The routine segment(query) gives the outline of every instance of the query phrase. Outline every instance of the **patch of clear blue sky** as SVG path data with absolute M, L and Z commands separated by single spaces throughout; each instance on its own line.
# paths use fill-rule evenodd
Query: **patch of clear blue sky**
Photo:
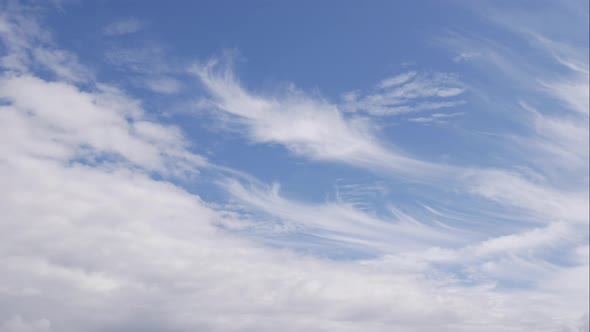
M 276 2 L 272 1 L 186 1 L 163 6 L 157 1 L 125 1 L 113 6 L 107 0 L 70 6 L 66 12 L 57 12 L 49 18 L 49 25 L 58 29 L 62 41 L 84 53 L 84 58 L 92 56 L 92 43 L 103 46 L 106 39 L 95 33 L 112 20 L 131 17 L 146 21 L 148 26 L 144 33 L 129 37 L 131 43 L 154 42 L 172 46 L 176 56 L 188 58 L 206 58 L 225 49 L 238 49 L 248 62 L 239 70 L 247 84 L 257 87 L 288 80 L 305 89 L 319 88 L 329 96 L 372 84 L 383 76 L 398 72 L 402 62 L 414 62 L 437 70 L 448 63 L 448 59 L 423 51 L 432 48 L 424 42 L 442 27 L 454 27 L 458 21 L 463 26 L 471 24 L 469 15 L 462 9 L 437 1 L 404 2 L 378 1 L 365 2 L 321 1 Z

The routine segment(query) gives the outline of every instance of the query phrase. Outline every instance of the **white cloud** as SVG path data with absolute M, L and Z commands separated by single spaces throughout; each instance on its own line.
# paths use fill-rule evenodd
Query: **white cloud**
M 287 200 L 276 188 L 245 187 L 232 179 L 224 183 L 227 192 L 244 205 L 286 221 L 322 229 L 333 238 L 390 252 L 390 256 L 363 261 L 335 261 L 271 248 L 224 232 L 214 225 L 240 222 L 241 214 L 209 203 L 168 181 L 167 175 L 195 171 L 208 165 L 191 151 L 178 128 L 157 123 L 142 112 L 141 103 L 113 87 L 99 84 L 80 89 L 68 75 L 57 75 L 58 82 L 39 78 L 30 67 L 38 58 L 19 58 L 19 52 L 12 52 L 22 63 L 0 77 L 0 212 L 0 327 L 10 332 L 138 331 L 151 330 L 188 331 L 374 331 L 550 331 L 579 328 L 587 331 L 588 293 L 588 246 L 574 237 L 587 238 L 587 192 L 571 192 L 540 181 L 534 183 L 512 172 L 476 170 L 461 179 L 482 196 L 532 211 L 549 225 L 452 249 L 458 234 L 418 222 L 414 217 L 393 209 L 393 221 L 361 211 L 346 203 L 311 204 Z M 247 129 L 248 137 L 257 142 L 283 144 L 295 154 L 412 176 L 425 171 L 439 172 L 438 167 L 408 158 L 377 141 L 366 121 L 348 119 L 333 104 L 295 92 L 282 98 L 257 96 L 243 89 L 228 72 L 217 73 L 201 67 L 199 75 L 213 96 L 211 102 Z M 538 252 L 552 251 L 556 246 L 571 254 L 571 266 L 558 265 L 539 258 Z M 527 288 L 510 287 L 510 282 L 527 283 Z M 163 178 L 156 180 L 148 175 L 158 171 Z M 80 71 L 74 68 L 61 68 L 62 73 Z M 385 85 L 404 84 L 400 78 Z M 575 144 L 569 135 L 560 141 Z M 497 284 L 507 280 L 508 288 Z M 20 44 L 16 36 L 11 45 Z
M 59 50 L 38 47 L 32 52 L 36 62 L 43 65 L 55 73 L 60 78 L 67 81 L 81 82 L 90 80 L 93 78 L 93 74 L 87 69 L 78 63 L 77 57 L 67 52 Z
M 584 74 L 588 75 L 590 72 L 588 60 L 589 59 L 588 50 L 588 45 L 585 47 L 576 47 L 566 43 L 562 43 L 552 40 L 541 35 L 540 34 L 529 31 L 528 36 L 529 40 L 543 51 L 544 51 L 552 55 L 557 61 L 571 70 L 579 74 Z
M 267 189 L 259 188 L 247 188 L 235 181 L 226 181 L 224 186 L 229 194 L 235 199 L 249 208 L 248 210 L 261 211 L 277 219 L 294 225 L 293 229 L 297 229 L 302 233 L 307 233 L 321 238 L 335 246 L 350 247 L 354 249 L 376 253 L 409 251 L 434 245 L 438 243 L 448 245 L 463 242 L 458 234 L 452 234 L 437 225 L 431 225 L 419 222 L 410 216 L 392 208 L 392 213 L 386 217 L 378 217 L 359 210 L 348 204 L 341 202 L 336 202 L 316 205 L 293 201 L 281 197 L 276 186 Z
M 527 153 L 539 168 L 542 168 L 546 177 L 564 181 L 564 173 L 571 174 L 579 174 L 574 180 L 581 185 L 588 182 L 588 177 L 586 173 L 590 156 L 590 148 L 588 122 L 580 119 L 576 116 L 562 116 L 546 114 L 526 103 L 519 103 L 522 108 L 530 112 L 529 121 L 532 127 L 533 135 L 527 136 L 515 136 L 510 140 Z
M 453 98 L 463 94 L 466 90 L 465 86 L 453 75 L 443 73 L 419 74 L 413 70 L 381 81 L 373 91 L 361 95 L 359 92 L 344 94 L 344 103 L 340 106 L 347 112 L 365 112 L 374 116 L 396 115 L 405 113 L 454 107 L 463 104 L 462 100 Z
M 454 113 L 434 113 L 430 115 L 425 117 L 421 117 L 411 118 L 407 121 L 422 123 L 446 123 L 445 119 L 457 117 L 464 115 L 464 113 L 462 112 L 458 112 Z
M 382 268 L 354 262 L 335 262 L 269 249 L 221 233 L 210 226 L 221 215 L 205 206 L 198 198 L 168 183 L 155 181 L 132 170 L 121 169 L 112 171 L 80 165 L 67 166 L 47 160 L 28 157 L 26 162 L 2 164 L 2 180 L 6 185 L 0 201 L 5 220 L 1 225 L 10 229 L 0 247 L 3 283 L 0 289 L 0 313 L 9 308 L 29 317 L 41 312 L 54 328 L 64 332 L 93 330 L 99 328 L 110 330 L 125 329 L 189 330 L 204 329 L 211 331 L 273 331 L 279 326 L 286 331 L 334 329 L 345 331 L 389 331 L 392 327 L 413 331 L 431 331 L 446 327 L 461 331 L 493 331 L 501 328 L 550 330 L 579 316 L 555 297 L 541 301 L 530 295 L 513 296 L 484 287 L 455 286 L 453 279 L 443 274 L 397 270 L 393 273 Z M 528 317 L 531 321 L 521 322 L 518 317 Z
M 367 118 L 347 118 L 342 114 L 337 106 L 320 99 L 315 99 L 300 92 L 290 91 L 283 97 L 264 97 L 255 95 L 245 90 L 234 77 L 230 67 L 219 65 L 215 60 L 204 66 L 195 66 L 192 70 L 200 79 L 212 96 L 208 105 L 233 116 L 234 122 L 244 127 L 249 138 L 254 142 L 282 144 L 295 154 L 318 160 L 342 162 L 376 171 L 397 174 L 410 177 L 421 176 L 430 176 L 447 171 L 443 165 L 436 165 L 410 157 L 394 148 L 389 148 L 381 144 L 371 132 L 371 125 Z
M 318 160 L 341 162 L 390 175 L 396 175 L 440 185 L 444 178 L 446 185 L 484 197 L 510 207 L 516 207 L 529 218 L 545 222 L 564 220 L 576 222 L 587 222 L 588 206 L 585 202 L 586 191 L 554 189 L 549 183 L 535 184 L 516 172 L 499 169 L 469 168 L 424 162 L 398 153 L 392 148 L 385 148 L 371 133 L 368 122 L 345 118 L 337 107 L 324 101 L 313 99 L 301 93 L 292 93 L 284 97 L 260 97 L 247 92 L 234 78 L 230 68 L 216 68 L 216 63 L 194 68 L 212 97 L 209 106 L 232 115 L 236 125 L 241 126 L 252 141 L 263 143 L 278 143 L 284 145 L 295 154 Z
M 481 54 L 477 52 L 463 52 L 454 57 L 453 60 L 455 62 L 459 62 L 470 61 L 473 59 L 475 59 L 481 56 Z
M 43 68 L 53 73 L 56 77 L 67 81 L 80 82 L 93 79 L 92 72 L 80 64 L 76 56 L 66 51 L 55 48 L 51 37 L 32 17 L 33 11 L 23 7 L 7 8 L 6 12 L 0 15 L 0 41 L 4 44 L 6 51 L 0 59 L 0 66 L 7 72 L 26 73 L 37 68 Z
M 104 35 L 111 36 L 118 36 L 132 34 L 138 32 L 144 28 L 144 23 L 136 18 L 128 18 L 112 22 L 104 27 L 102 31 Z
M 150 78 L 145 80 L 144 82 L 147 88 L 155 92 L 163 94 L 174 94 L 179 92 L 182 88 L 181 83 L 177 80 L 171 78 L 165 77 L 160 77 L 156 78 Z
M 136 47 L 120 46 L 111 48 L 105 51 L 104 55 L 107 62 L 127 72 L 144 75 L 159 76 L 167 74 L 172 71 L 171 64 L 171 60 L 165 52 L 164 48 L 160 45 L 151 43 L 153 44 L 144 45 Z
M 58 82 L 48 82 L 32 76 L 0 78 L 0 97 L 9 102 L 10 106 L 1 106 L 6 133 L 12 136 L 16 144 L 3 147 L 12 153 L 20 150 L 37 149 L 37 145 L 31 140 L 42 139 L 45 147 L 36 153 L 44 154 L 48 151 L 59 151 L 61 159 L 65 161 L 74 157 L 85 158 L 97 155 L 104 157 L 111 155 L 151 171 L 170 172 L 184 168 L 184 172 L 193 171 L 194 166 L 205 164 L 205 160 L 185 150 L 186 142 L 175 128 L 162 126 L 142 120 L 142 112 L 137 101 L 131 100 L 115 90 L 104 87 L 96 93 L 82 92 L 72 85 Z M 30 97 L 31 90 L 35 92 L 35 98 Z M 20 127 L 14 127 L 17 122 Z
M 498 134 L 510 152 L 504 158 L 504 170 L 474 170 L 466 182 L 473 184 L 471 191 L 507 206 L 511 206 L 528 211 L 532 220 L 561 220 L 577 223 L 588 224 L 588 159 L 589 153 L 588 96 L 588 45 L 578 45 L 556 42 L 532 30 L 531 26 L 523 23 L 539 24 L 539 19 L 531 17 L 532 12 L 520 11 L 519 20 L 507 19 L 515 13 L 506 13 L 488 3 L 480 8 L 473 7 L 477 14 L 484 16 L 502 27 L 507 34 L 523 42 L 511 48 L 502 42 L 472 33 L 466 34 L 451 33 L 438 40 L 453 53 L 477 52 L 483 55 L 468 63 L 488 77 L 493 84 L 480 86 L 476 92 L 488 102 L 494 98 L 500 98 L 507 103 L 512 103 L 520 107 L 499 107 L 490 111 L 517 122 L 524 130 L 510 134 Z M 567 18 L 567 26 L 587 25 L 587 17 L 582 21 L 571 16 L 571 7 L 548 3 L 551 13 L 547 13 L 552 19 Z M 529 168 L 532 175 L 524 176 L 508 169 L 515 169 L 524 165 Z M 498 87 L 506 87 L 508 91 L 493 96 L 489 91 L 497 91 Z M 513 95 L 514 90 L 523 92 L 523 95 Z
M 568 240 L 576 240 L 576 235 L 574 232 L 575 228 L 564 222 L 558 222 L 542 228 L 537 228 L 520 233 L 512 234 L 486 240 L 482 242 L 475 247 L 468 250 L 477 256 L 482 256 L 494 254 L 498 254 L 515 253 L 519 251 L 528 251 L 529 253 L 534 249 L 551 247 Z
M 399 85 L 405 83 L 414 78 L 417 74 L 415 71 L 410 71 L 396 76 L 382 80 L 378 85 L 379 88 L 382 89 L 388 88 Z
M 491 170 L 477 170 L 471 174 L 465 173 L 464 180 L 473 192 L 488 199 L 497 201 L 503 204 L 526 210 L 531 213 L 533 220 L 542 222 L 555 221 L 564 221 L 588 224 L 589 209 L 588 192 L 575 190 L 570 191 L 556 189 L 545 183 L 535 183 L 514 172 Z
M 292 92 L 286 96 L 262 97 L 249 93 L 237 82 L 229 68 L 216 69 L 216 64 L 198 67 L 194 70 L 212 95 L 209 106 L 233 116 L 236 125 L 240 126 L 252 141 L 263 143 L 280 143 L 295 154 L 318 160 L 341 162 L 386 174 L 406 177 L 428 183 L 434 186 L 444 186 L 482 197 L 500 204 L 501 208 L 509 208 L 514 217 L 531 222 L 549 223 L 562 221 L 588 224 L 588 212 L 587 191 L 576 188 L 557 188 L 549 182 L 531 180 L 517 172 L 505 169 L 474 168 L 428 163 L 396 153 L 394 149 L 384 147 L 371 133 L 369 123 L 345 118 L 336 106 L 324 101 L 311 98 L 303 94 Z M 588 169 L 585 163 L 582 169 Z

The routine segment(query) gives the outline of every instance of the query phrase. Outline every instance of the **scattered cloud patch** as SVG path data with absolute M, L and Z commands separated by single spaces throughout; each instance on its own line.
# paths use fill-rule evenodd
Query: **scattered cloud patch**
M 371 128 L 371 122 L 364 118 L 347 118 L 338 106 L 321 99 L 314 98 L 298 91 L 287 91 L 284 96 L 266 97 L 255 95 L 244 89 L 234 76 L 231 67 L 220 64 L 215 58 L 205 65 L 195 65 L 191 71 L 196 74 L 211 95 L 208 106 L 231 115 L 236 124 L 243 126 L 249 139 L 255 142 L 282 144 L 295 154 L 318 160 L 341 162 L 381 172 L 385 172 L 409 177 L 430 175 L 445 172 L 445 166 L 428 163 L 411 157 L 379 143 Z
M 55 43 L 50 35 L 43 29 L 35 18 L 33 10 L 25 7 L 18 7 L 0 14 L 0 40 L 5 48 L 5 51 L 0 59 L 0 66 L 6 73 L 23 74 L 40 69 L 50 71 L 56 78 L 78 83 L 84 81 L 92 80 L 93 76 L 92 71 L 80 64 L 76 55 L 72 53 L 55 47 Z
M 126 73 L 146 75 L 161 75 L 170 72 L 172 65 L 167 58 L 165 50 L 161 45 L 151 44 L 138 47 L 129 47 L 123 46 L 110 48 L 104 52 L 106 62 L 117 67 L 121 71 Z
M 149 78 L 145 80 L 145 84 L 148 89 L 154 92 L 164 94 L 174 94 L 180 92 L 182 88 L 182 84 L 177 80 L 172 78 L 164 77 L 160 77 L 156 78 Z
M 425 117 L 421 117 L 411 118 L 408 121 L 420 123 L 436 123 L 440 124 L 448 122 L 446 120 L 450 118 L 453 118 L 461 116 L 465 114 L 464 112 L 457 112 L 455 113 L 434 113 L 430 115 Z
M 140 31 L 144 28 L 145 24 L 140 20 L 136 18 L 127 18 L 112 22 L 107 25 L 102 29 L 102 33 L 107 36 L 119 36 L 133 34 Z
M 411 71 L 405 73 L 382 80 L 372 91 L 366 93 L 352 92 L 344 94 L 342 108 L 348 112 L 364 112 L 374 116 L 388 116 L 406 113 L 456 107 L 465 102 L 457 98 L 466 91 L 466 87 L 453 75 L 445 73 L 421 74 Z
M 476 58 L 481 57 L 481 54 L 477 52 L 463 52 L 454 57 L 453 60 L 455 62 L 459 62 L 470 61 Z

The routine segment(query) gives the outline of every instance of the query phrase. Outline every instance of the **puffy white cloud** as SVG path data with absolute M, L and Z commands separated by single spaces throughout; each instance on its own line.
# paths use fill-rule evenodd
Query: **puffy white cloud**
M 83 92 L 71 85 L 59 82 L 48 82 L 35 77 L 27 76 L 5 77 L 0 80 L 0 97 L 9 102 L 10 106 L 0 106 L 3 110 L 2 115 L 6 120 L 3 124 L 8 135 L 13 135 L 14 145 L 4 147 L 12 152 L 38 148 L 33 140 L 42 140 L 42 144 L 50 149 L 62 152 L 59 156 L 66 162 L 74 157 L 85 158 L 90 149 L 89 157 L 103 157 L 113 156 L 151 171 L 178 171 L 179 167 L 171 167 L 169 163 L 173 161 L 178 165 L 183 164 L 185 171 L 190 171 L 191 165 L 201 165 L 205 163 L 204 159 L 185 150 L 186 143 L 178 130 L 145 121 L 137 101 L 130 100 L 115 90 L 102 86 L 98 92 L 94 93 Z M 30 92 L 35 90 L 35 97 L 31 99 Z M 17 122 L 21 127 L 13 127 Z M 37 153 L 44 153 L 44 148 Z M 9 124 L 8 119 L 14 122 Z
M 147 88 L 155 92 L 163 94 L 173 94 L 179 92 L 182 88 L 181 83 L 177 80 L 171 78 L 163 77 L 157 77 L 159 78 L 147 79 L 145 80 L 145 84 Z
M 214 331 L 273 331 L 279 327 L 287 331 L 336 329 L 346 331 L 389 331 L 392 327 L 413 331 L 433 331 L 442 327 L 468 331 L 490 331 L 501 328 L 551 330 L 572 318 L 570 307 L 559 307 L 559 316 L 555 312 L 555 295 L 539 302 L 533 294 L 513 296 L 485 288 L 456 285 L 450 276 L 405 271 L 396 267 L 395 273 L 382 268 L 352 261 L 335 262 L 269 249 L 219 232 L 211 225 L 223 215 L 207 207 L 196 197 L 168 183 L 155 181 L 142 174 L 127 169 L 109 170 L 82 165 L 65 165 L 53 161 L 31 158 L 18 165 L 2 163 L 2 182 L 6 184 L 2 199 L 4 241 L 0 246 L 2 278 L 0 312 L 18 312 L 29 317 L 46 317 L 58 331 L 129 330 L 161 330 L 184 331 L 203 329 Z M 552 322 L 543 319 L 550 313 L 550 317 L 563 317 Z M 536 318 L 527 322 L 519 321 L 519 317 Z
M 484 197 L 510 207 L 516 207 L 531 219 L 535 218 L 542 222 L 547 222 L 563 220 L 588 223 L 587 191 L 574 188 L 555 188 L 551 183 L 532 181 L 518 172 L 502 169 L 473 168 L 432 163 L 420 160 L 399 152 L 394 147 L 383 145 L 374 135 L 369 120 L 362 121 L 345 117 L 336 106 L 300 93 L 294 93 L 285 97 L 261 97 L 248 92 L 236 81 L 230 67 L 218 68 L 215 60 L 207 66 L 198 66 L 193 69 L 213 96 L 207 105 L 234 116 L 227 121 L 234 121 L 250 139 L 256 142 L 282 144 L 295 154 L 318 160 L 340 162 L 364 168 L 384 174 L 405 177 L 437 185 L 444 185 Z M 559 137 L 549 133 L 556 140 L 551 144 L 564 144 L 575 153 L 579 153 L 580 147 L 572 144 L 572 133 Z M 588 129 L 581 127 L 579 133 L 587 135 Z M 575 136 L 573 142 L 584 142 L 583 138 Z M 587 169 L 587 162 L 582 161 L 582 169 Z

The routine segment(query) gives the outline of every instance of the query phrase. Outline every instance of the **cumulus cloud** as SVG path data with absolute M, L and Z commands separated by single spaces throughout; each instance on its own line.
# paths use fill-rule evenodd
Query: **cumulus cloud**
M 210 208 L 196 196 L 170 183 L 155 180 L 131 167 L 119 164 L 94 165 L 75 161 L 73 154 L 78 145 L 95 145 L 100 148 L 91 131 L 80 133 L 74 142 L 65 142 L 61 148 L 44 149 L 48 141 L 60 146 L 62 132 L 68 127 L 36 135 L 39 130 L 25 131 L 27 148 L 10 149 L 14 141 L 2 131 L 3 158 L 0 165 L 4 189 L 1 194 L 3 240 L 0 249 L 2 263 L 1 312 L 18 311 L 21 316 L 6 317 L 3 326 L 18 331 L 49 331 L 49 327 L 63 331 L 122 330 L 145 329 L 185 331 L 199 329 L 214 331 L 271 331 L 280 326 L 288 331 L 323 329 L 387 331 L 393 326 L 416 331 L 426 331 L 452 325 L 460 330 L 474 330 L 473 326 L 460 323 L 470 319 L 486 322 L 479 330 L 491 330 L 508 325 L 519 315 L 531 316 L 522 302 L 486 289 L 441 286 L 453 282 L 445 277 L 427 278 L 411 273 L 391 273 L 378 266 L 348 262 L 335 262 L 269 249 L 219 232 L 214 226 L 219 219 L 228 218 L 228 214 Z M 419 226 L 411 225 L 390 225 L 343 207 L 310 207 L 295 205 L 275 196 L 277 205 L 270 212 L 300 210 L 291 220 L 316 219 L 315 224 L 343 231 L 359 223 L 376 227 L 375 231 L 352 228 L 350 235 L 359 230 L 372 237 L 384 230 Z M 1 111 L 13 115 L 1 122 L 14 129 L 35 128 L 45 105 L 26 105 L 37 115 L 16 117 L 20 104 L 15 102 Z M 176 137 L 152 124 L 141 130 L 156 145 Z M 253 203 L 265 192 L 248 194 L 233 186 L 232 193 Z M 85 123 L 101 123 L 100 116 L 88 116 Z M 148 159 L 139 158 L 135 163 L 148 167 L 153 163 Z M 83 99 L 87 94 L 70 88 L 69 93 Z M 488 302 L 499 295 L 503 298 L 502 306 Z M 339 225 L 337 219 L 350 214 L 348 224 Z M 503 306 L 519 308 L 515 313 L 506 314 Z M 29 84 L 47 84 L 37 79 Z M 489 312 L 497 312 L 499 316 L 492 319 Z
M 508 86 L 510 91 L 497 93 L 500 97 L 513 103 L 515 112 L 508 112 L 512 107 L 501 107 L 494 111 L 519 123 L 523 131 L 498 135 L 512 152 L 508 156 L 512 169 L 481 169 L 464 173 L 474 186 L 469 190 L 490 199 L 499 201 L 503 204 L 528 210 L 536 220 L 565 220 L 571 222 L 588 223 L 588 164 L 589 148 L 588 104 L 589 94 L 588 45 L 558 42 L 537 32 L 543 29 L 531 13 L 525 11 L 505 12 L 486 2 L 481 8 L 472 7 L 474 12 L 485 17 L 503 28 L 510 38 L 516 38 L 524 42 L 511 48 L 496 39 L 489 38 L 472 33 L 449 33 L 437 40 L 453 54 L 476 52 L 481 55 L 466 63 L 482 73 L 497 73 L 488 76 L 492 84 L 473 88 L 486 100 L 491 97 L 492 86 Z M 578 14 L 571 11 L 575 7 L 547 3 L 547 8 L 551 8 L 546 17 L 555 25 L 587 25 L 587 17 L 572 19 Z M 542 59 L 553 66 L 544 66 L 537 61 L 528 61 L 533 58 Z M 528 171 L 524 172 L 515 171 L 520 166 L 525 166 Z M 511 17 L 518 14 L 519 20 L 507 19 L 507 15 Z M 514 89 L 521 91 L 522 95 L 514 95 Z
M 477 170 L 472 173 L 466 173 L 464 177 L 471 191 L 490 200 L 494 200 L 506 205 L 526 210 L 531 213 L 532 219 L 541 222 L 547 222 L 565 220 L 571 222 L 588 223 L 589 208 L 588 199 L 588 192 L 583 190 L 561 190 L 554 188 L 546 183 L 536 183 L 517 173 L 500 170 Z
M 382 264 L 366 264 L 330 261 L 267 249 L 253 243 L 220 233 L 211 225 L 224 214 L 209 208 L 197 197 L 169 183 L 153 180 L 143 174 L 127 169 L 106 170 L 81 164 L 68 166 L 54 161 L 30 156 L 19 163 L 2 163 L 3 183 L 8 184 L 2 194 L 3 226 L 11 230 L 2 243 L 2 279 L 0 312 L 11 310 L 32 316 L 42 311 L 44 319 L 52 322 L 51 326 L 62 331 L 155 329 L 181 331 L 204 329 L 212 331 L 273 331 L 279 326 L 287 331 L 334 329 L 346 331 L 389 331 L 392 326 L 415 331 L 430 331 L 446 326 L 453 329 L 489 331 L 508 326 L 522 326 L 517 317 L 537 317 L 525 326 L 537 330 L 551 330 L 559 321 L 546 325 L 543 312 L 555 314 L 555 295 L 538 302 L 533 294 L 514 297 L 485 288 L 456 286 L 451 276 L 428 277 L 399 269 L 394 274 Z M 559 306 L 561 317 L 568 317 L 571 307 Z M 464 322 L 477 321 L 476 326 Z M 529 310 L 534 300 L 535 310 Z
M 236 181 L 226 181 L 223 185 L 231 196 L 242 204 L 249 207 L 249 210 L 258 210 L 274 218 L 294 225 L 290 227 L 302 234 L 306 233 L 319 238 L 324 242 L 328 242 L 335 246 L 348 247 L 366 252 L 378 253 L 412 251 L 425 246 L 431 246 L 437 243 L 444 245 L 463 243 L 459 234 L 453 234 L 439 225 L 422 223 L 392 207 L 390 215 L 386 217 L 378 217 L 364 212 L 349 204 L 337 202 L 315 205 L 290 200 L 281 196 L 277 186 L 264 189 L 259 186 L 252 188 L 246 187 Z
M 115 89 L 102 85 L 96 93 L 82 92 L 72 85 L 58 82 L 48 82 L 33 76 L 25 75 L 16 77 L 7 77 L 0 79 L 0 97 L 9 102 L 9 106 L 1 106 L 5 135 L 10 135 L 16 144 L 3 146 L 7 155 L 16 151 L 38 150 L 38 154 L 48 154 L 54 158 L 59 156 L 64 162 L 75 157 L 92 161 L 97 158 L 120 158 L 124 161 L 151 171 L 163 172 L 182 169 L 189 171 L 196 165 L 201 165 L 205 163 L 204 159 L 185 150 L 187 143 L 177 129 L 156 124 L 142 119 L 143 114 L 137 101 L 128 98 Z M 44 147 L 40 149 L 34 140 L 41 140 Z M 35 98 L 30 98 L 30 91 L 35 91 Z M 172 167 L 169 162 L 176 163 Z

